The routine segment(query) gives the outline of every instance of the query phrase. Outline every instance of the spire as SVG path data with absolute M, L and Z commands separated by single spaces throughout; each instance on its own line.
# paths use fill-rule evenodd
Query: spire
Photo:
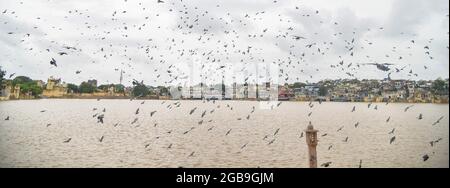
M 121 70 L 120 75 L 120 83 L 122 86 L 123 78 L 123 70 Z

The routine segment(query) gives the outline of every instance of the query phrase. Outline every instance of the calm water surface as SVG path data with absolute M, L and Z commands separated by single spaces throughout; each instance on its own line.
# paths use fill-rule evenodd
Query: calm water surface
M 319 132 L 318 159 L 319 163 L 332 162 L 331 167 L 358 167 L 359 161 L 363 159 L 363 167 L 449 167 L 449 105 L 416 104 L 405 113 L 404 109 L 412 104 L 374 104 L 369 108 L 367 103 L 314 103 L 312 108 L 307 103 L 293 102 L 283 102 L 280 107 L 269 110 L 259 109 L 259 102 L 227 101 L 208 102 L 196 101 L 181 101 L 180 106 L 176 108 L 176 101 L 146 101 L 114 100 L 35 100 L 31 101 L 12 101 L 0 102 L 0 167 L 238 167 L 308 167 L 306 139 L 300 137 L 310 120 Z M 98 113 L 104 115 L 104 124 L 99 123 L 93 116 Z M 439 138 L 443 140 L 431 147 L 430 142 Z M 421 157 L 429 153 L 430 159 L 424 163 Z M 442 116 L 444 117 L 438 125 L 431 125 Z M 388 143 L 395 134 L 396 140 L 393 144 Z M 189 112 L 196 106 L 196 111 L 190 116 Z M 352 107 L 356 105 L 356 111 L 352 113 Z M 63 142 L 69 138 L 73 139 L 68 143 Z M 395 128 L 394 135 L 388 133 Z M 417 119 L 423 113 L 423 120 Z M 3 120 L 10 115 L 10 121 Z M 253 105 L 256 111 L 251 113 Z M 158 111 L 151 117 L 152 111 Z M 103 142 L 98 141 L 104 135 Z M 135 113 L 139 107 L 139 115 Z M 201 117 L 206 109 L 205 117 Z M 336 131 L 343 126 L 342 131 Z M 278 128 L 278 134 L 273 135 Z M 348 142 L 343 141 L 348 136 Z M 390 117 L 390 122 L 385 121 Z M 132 124 L 137 117 L 137 122 Z

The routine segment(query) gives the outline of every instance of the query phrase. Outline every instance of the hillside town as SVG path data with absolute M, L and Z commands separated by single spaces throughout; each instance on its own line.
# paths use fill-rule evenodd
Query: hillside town
M 106 99 L 126 99 L 133 98 L 167 100 L 194 100 L 209 99 L 232 100 L 252 100 L 307 101 L 357 102 L 389 102 L 412 103 L 448 103 L 449 95 L 449 79 L 439 79 L 432 81 L 394 80 L 387 79 L 383 80 L 358 80 L 354 79 L 326 80 L 315 83 L 298 83 L 279 85 L 270 83 L 256 84 L 239 84 L 235 83 L 231 86 L 223 84 L 218 84 L 210 86 L 200 84 L 193 86 L 185 86 L 171 87 L 159 86 L 155 87 L 137 83 L 132 87 L 127 87 L 121 84 L 114 84 L 98 85 L 97 80 L 90 80 L 83 82 L 79 85 L 66 83 L 59 78 L 55 78 L 51 77 L 45 82 L 41 80 L 33 80 L 24 76 L 19 76 L 12 79 L 2 79 L 0 98 L 2 100 L 35 99 L 55 98 Z

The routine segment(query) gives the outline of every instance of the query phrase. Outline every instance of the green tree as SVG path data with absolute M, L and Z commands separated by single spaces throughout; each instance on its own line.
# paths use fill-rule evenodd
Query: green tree
M 21 93 L 26 93 L 31 92 L 32 95 L 36 97 L 38 97 L 43 92 L 43 88 L 39 87 L 35 81 L 31 81 L 33 82 L 30 82 L 19 84 L 21 89 Z
M 132 92 L 133 94 L 133 96 L 145 97 L 149 95 L 150 92 L 148 87 L 143 84 L 139 84 L 135 86 L 134 87 Z
M 34 97 L 38 97 L 43 92 L 43 88 L 39 87 L 36 81 L 34 81 L 28 77 L 24 76 L 19 76 L 14 79 L 13 79 L 12 83 L 13 87 L 17 86 L 18 85 L 20 87 L 21 91 L 21 93 L 27 93 L 31 92 L 31 93 Z
M 67 85 L 68 87 L 69 92 L 78 93 L 80 93 L 79 87 L 77 85 L 73 84 L 69 84 Z
M 328 95 L 328 89 L 326 87 L 322 86 L 320 86 L 319 89 L 319 96 L 324 96 Z
M 0 65 L 0 84 L 3 83 L 4 77 L 6 75 L 6 71 L 2 70 L 2 68 Z
M 6 75 L 6 71 L 2 70 L 0 65 L 0 94 L 2 94 L 2 90 L 4 87 L 3 88 L 4 84 L 3 86 L 4 76 Z
M 168 96 L 169 94 L 169 89 L 163 86 L 159 86 L 158 88 L 160 92 L 160 95 L 164 96 Z
M 25 76 L 19 76 L 15 78 L 14 78 L 12 82 L 13 86 L 18 85 L 16 84 L 21 84 L 33 82 L 34 81 L 30 78 Z
M 95 87 L 90 84 L 86 82 L 82 82 L 79 87 L 79 88 L 80 93 L 94 93 L 96 89 Z
M 307 85 L 304 83 L 297 82 L 295 83 L 294 84 L 294 88 L 301 88 Z
M 110 84 L 106 85 L 101 85 L 97 88 L 103 91 L 107 91 L 110 87 L 114 87 L 114 85 L 113 84 Z
M 439 78 L 433 82 L 432 85 L 432 93 L 437 95 L 444 94 L 448 94 L 448 89 L 449 89 L 448 85 L 445 81 L 440 78 Z
M 125 92 L 125 86 L 121 84 L 117 84 L 113 87 L 115 87 L 115 92 L 121 93 Z

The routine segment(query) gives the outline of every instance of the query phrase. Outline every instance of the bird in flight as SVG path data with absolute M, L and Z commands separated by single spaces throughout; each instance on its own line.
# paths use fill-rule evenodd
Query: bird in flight
M 56 67 L 57 67 L 56 61 L 53 57 L 52 60 L 51 59 L 50 64 Z
M 394 127 L 393 129 L 390 133 L 389 131 L 389 134 L 394 134 L 394 133 L 396 129 Z
M 72 138 L 69 138 L 62 143 L 69 143 L 70 142 Z
M 326 168 L 330 166 L 332 163 L 333 162 L 325 162 L 327 163 L 323 163 L 321 166 Z
M 409 105 L 411 106 L 406 107 L 404 111 L 405 112 L 406 112 L 411 108 L 415 106 L 413 105 Z
M 396 139 L 395 135 L 394 138 L 393 136 L 390 140 L 390 144 L 392 144 Z
M 424 162 L 425 162 L 430 158 L 428 154 L 427 154 L 422 157 Z
M 383 63 L 385 64 L 373 63 L 367 63 L 365 64 L 361 64 L 364 65 L 375 65 L 377 68 L 378 69 L 382 71 L 387 72 L 391 70 L 392 69 L 388 66 L 391 66 L 395 64 Z
M 439 124 L 440 122 L 444 117 L 443 115 L 442 117 L 440 117 L 437 121 L 433 123 L 433 126 Z
M 418 118 L 420 120 L 424 119 L 423 118 L 423 114 L 420 114 Z

